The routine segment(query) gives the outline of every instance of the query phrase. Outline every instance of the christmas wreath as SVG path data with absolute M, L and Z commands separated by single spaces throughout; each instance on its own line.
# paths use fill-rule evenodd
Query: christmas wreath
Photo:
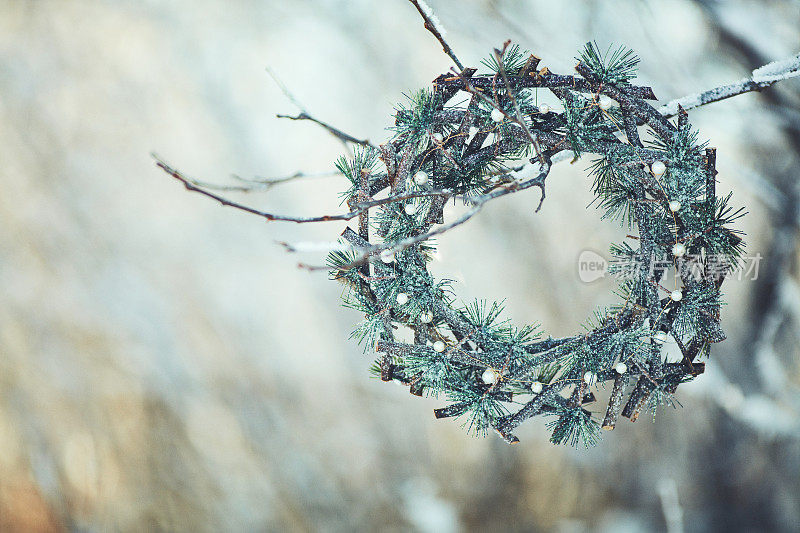
M 488 73 L 465 67 L 437 77 L 432 87 L 413 94 L 396 110 L 393 139 L 379 147 L 359 146 L 352 158 L 341 158 L 335 165 L 350 183 L 342 198 L 358 217 L 358 227 L 342 233 L 341 248 L 329 254 L 330 276 L 348 286 L 343 302 L 365 314 L 352 335 L 379 354 L 372 371 L 383 380 L 406 384 L 413 394 L 446 398 L 450 404 L 434 411 L 436 418 L 463 417 L 468 429 L 484 435 L 491 428 L 510 444 L 518 441 L 513 431 L 526 419 L 539 415 L 551 417 L 552 442 L 596 444 L 601 428 L 613 430 L 620 414 L 635 421 L 641 411 L 672 403 L 677 387 L 702 373 L 710 344 L 725 339 L 720 326 L 720 284 L 743 253 L 743 240 L 729 224 L 743 214 L 715 193 L 715 150 L 701 143 L 681 108 L 674 122 L 647 103 L 655 98 L 652 89 L 632 84 L 639 59 L 624 47 L 603 53 L 591 42 L 579 54 L 575 75 L 560 75 L 539 67 L 540 59 L 506 43 L 483 63 Z M 502 305 L 478 301 L 456 307 L 450 281 L 433 279 L 427 268 L 435 246 L 428 239 L 470 219 L 488 200 L 534 187 L 541 191 L 537 212 L 545 197 L 545 180 L 558 154 L 564 152 L 575 158 L 592 156 L 593 191 L 605 217 L 638 229 L 638 235 L 610 248 L 620 280 L 618 305 L 599 311 L 585 331 L 565 338 L 544 338 L 536 326 L 517 327 L 500 318 Z M 611 388 L 607 406 L 599 421 L 589 409 L 599 386 Z M 466 212 L 452 220 L 444 221 L 443 206 L 455 198 L 466 204 Z M 683 359 L 679 362 L 665 362 L 662 352 L 666 341 L 677 344 Z M 558 108 L 541 100 L 543 89 L 558 98 Z M 520 162 L 534 170 L 532 178 L 519 179 Z M 413 341 L 399 340 L 401 326 L 413 331 Z M 675 283 L 663 285 L 671 272 Z

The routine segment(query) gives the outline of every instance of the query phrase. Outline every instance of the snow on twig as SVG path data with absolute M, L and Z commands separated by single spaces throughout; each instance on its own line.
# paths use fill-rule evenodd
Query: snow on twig
M 790 58 L 770 63 L 754 70 L 751 77 L 742 79 L 733 83 L 673 100 L 661 107 L 658 111 L 663 115 L 670 117 L 677 115 L 679 106 L 685 110 L 689 110 L 704 105 L 729 98 L 748 92 L 760 90 L 777 82 L 800 76 L 800 53 Z

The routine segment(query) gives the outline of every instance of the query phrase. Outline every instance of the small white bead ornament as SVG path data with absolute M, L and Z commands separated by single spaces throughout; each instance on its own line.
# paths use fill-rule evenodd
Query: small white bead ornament
M 658 177 L 664 174 L 666 170 L 666 168 L 665 164 L 661 161 L 656 161 L 652 163 L 651 168 L 653 174 Z
M 413 204 L 407 204 L 404 206 L 404 210 L 407 215 L 413 215 L 416 213 L 417 209 L 415 205 Z
M 396 299 L 397 303 L 400 305 L 405 305 L 409 300 L 409 295 L 405 293 L 398 293 Z
M 542 383 L 538 381 L 534 381 L 531 385 L 531 391 L 536 394 L 537 394 L 541 393 L 543 389 L 543 385 Z
M 599 104 L 598 102 L 599 107 L 603 110 L 607 110 L 611 108 L 613 105 L 613 100 L 607 96 L 605 95 L 601 95 L 599 99 Z
M 681 257 L 685 255 L 687 250 L 685 245 L 681 243 L 676 243 L 672 248 L 672 252 L 675 257 Z
M 421 322 L 426 324 L 432 322 L 433 318 L 433 313 L 429 311 L 425 311 L 427 312 L 423 312 L 420 316 L 420 320 Z
M 681 300 L 683 296 L 681 291 L 679 290 L 675 290 L 671 292 L 670 297 L 673 301 L 677 302 Z
M 615 367 L 615 371 L 619 374 L 621 375 L 626 373 L 628 369 L 627 365 L 623 362 L 619 362 Z
M 590 371 L 584 374 L 583 378 L 584 382 L 591 386 L 595 384 L 597 380 L 597 376 L 593 373 Z
M 481 377 L 482 380 L 485 384 L 490 385 L 494 384 L 498 381 L 499 377 L 498 372 L 491 368 L 487 368 L 483 373 Z
M 681 207 L 681 203 L 678 201 L 674 200 L 669 202 L 669 208 L 671 212 L 677 212 L 679 211 Z
M 494 108 L 491 113 L 491 118 L 494 122 L 499 123 L 503 121 L 505 117 L 504 113 L 500 110 L 498 108 Z
M 414 174 L 413 180 L 416 185 L 422 186 L 427 184 L 429 178 L 427 172 L 420 170 Z
M 550 106 L 546 103 L 543 103 L 539 105 L 539 110 L 540 114 L 548 114 L 551 110 Z
M 389 264 L 395 261 L 395 255 L 393 251 L 391 250 L 385 250 L 380 253 L 380 257 L 381 261 L 387 264 Z
M 433 136 L 432 136 L 435 142 L 439 143 L 443 142 L 444 138 L 442 134 L 437 132 L 438 133 L 434 133 Z
M 444 342 L 439 340 L 439 341 L 434 342 L 433 347 L 434 351 L 438 352 L 439 353 L 443 352 L 445 349 L 445 344 Z

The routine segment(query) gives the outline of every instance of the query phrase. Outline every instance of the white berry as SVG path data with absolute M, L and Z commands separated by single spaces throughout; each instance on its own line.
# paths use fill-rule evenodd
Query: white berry
M 669 202 L 669 208 L 671 212 L 677 212 L 681 209 L 681 204 L 678 200 L 674 200 Z
M 611 108 L 613 104 L 613 100 L 607 96 L 605 95 L 601 95 L 599 99 L 599 107 L 604 110 L 607 110 Z
M 391 250 L 385 250 L 380 253 L 380 258 L 384 263 L 389 264 L 395 261 L 395 255 L 393 251 Z
M 597 378 L 595 374 L 590 371 L 589 371 L 584 374 L 583 378 L 584 382 L 591 386 L 592 385 L 596 382 Z
M 675 257 L 681 257 L 685 255 L 687 250 L 685 245 L 681 243 L 676 243 L 672 248 L 672 252 Z
M 483 373 L 481 377 L 483 382 L 488 385 L 494 384 L 498 381 L 499 377 L 498 372 L 491 368 L 487 368 Z
M 416 184 L 420 186 L 425 185 L 428 181 L 428 175 L 425 171 L 419 170 L 421 171 L 416 172 L 413 178 L 413 179 L 415 183 Z
M 475 126 L 471 126 L 468 131 L 468 136 L 471 138 L 475 136 L 479 131 L 479 129 Z
M 405 305 L 409 300 L 409 295 L 405 293 L 398 293 L 396 299 L 397 303 L 400 305 Z
M 652 338 L 656 343 L 660 344 L 664 344 L 667 340 L 667 334 L 664 332 L 660 331 L 656 333 L 655 333 Z
M 651 168 L 653 174 L 658 177 L 664 174 L 666 170 L 666 168 L 665 164 L 661 161 L 656 161 L 652 163 Z
M 434 133 L 433 136 L 432 136 L 435 142 L 440 143 L 444 140 L 444 138 L 442 134 L 437 132 L 438 133 Z
M 494 122 L 499 123 L 503 121 L 505 117 L 504 113 L 499 109 L 498 108 L 494 108 L 491 113 L 491 118 Z
M 425 324 L 432 322 L 433 318 L 433 313 L 429 311 L 425 311 L 427 312 L 423 312 L 420 316 L 420 321 L 423 323 L 427 323 Z
M 621 375 L 626 373 L 628 369 L 627 365 L 623 362 L 619 362 L 615 367 L 615 371 L 619 374 Z
M 445 344 L 443 341 L 439 340 L 439 341 L 434 342 L 433 347 L 434 351 L 441 353 L 445 350 Z
M 404 206 L 404 210 L 407 215 L 413 215 L 415 214 L 417 209 L 415 205 L 411 204 L 407 204 Z
M 531 391 L 536 394 L 537 394 L 541 393 L 543 389 L 543 385 L 542 383 L 538 381 L 534 381 L 531 385 Z
M 551 110 L 550 106 L 546 103 L 543 103 L 539 105 L 539 110 L 540 114 L 548 114 Z
M 681 300 L 683 296 L 681 291 L 679 290 L 675 290 L 671 292 L 670 297 L 673 301 L 677 302 Z

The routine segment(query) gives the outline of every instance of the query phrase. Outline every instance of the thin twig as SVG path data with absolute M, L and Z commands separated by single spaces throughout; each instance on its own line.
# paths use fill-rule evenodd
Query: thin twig
M 296 217 L 265 212 L 253 208 L 227 199 L 223 197 L 208 191 L 201 187 L 195 185 L 195 180 L 185 177 L 183 174 L 171 167 L 160 159 L 154 154 L 152 154 L 157 166 L 174 178 L 182 183 L 187 190 L 198 193 L 214 200 L 225 206 L 229 206 L 242 211 L 259 216 L 269 221 L 281 221 L 301 223 L 320 222 L 339 220 L 350 220 L 359 214 L 359 211 L 353 211 L 348 213 L 332 215 L 325 215 L 314 217 Z
M 308 120 L 317 124 L 323 128 L 342 142 L 346 144 L 349 143 L 358 144 L 364 146 L 374 146 L 367 140 L 359 139 L 331 125 L 312 116 L 280 79 L 270 67 L 266 67 L 267 72 L 288 100 L 300 110 L 299 114 L 295 116 L 280 114 L 275 115 L 279 118 L 286 118 L 292 120 Z
M 344 132 L 333 126 L 310 115 L 306 111 L 301 111 L 298 115 L 294 116 L 281 114 L 276 115 L 277 118 L 283 118 L 291 120 L 307 120 L 315 123 L 321 126 L 331 134 L 343 142 L 356 144 L 364 146 L 374 146 L 368 141 L 370 140 L 356 138 L 351 135 Z
M 305 111 L 305 107 L 294 95 L 282 81 L 278 76 L 276 72 L 270 67 L 266 67 L 266 71 L 287 99 L 294 105 L 299 109 Z
M 316 178 L 337 176 L 342 175 L 340 171 L 329 171 L 310 173 L 299 171 L 287 176 L 272 178 L 244 178 L 237 175 L 232 175 L 233 178 L 243 183 L 242 185 L 225 185 L 186 178 L 195 186 L 213 190 L 231 192 L 262 192 L 267 191 L 278 185 L 305 178 Z
M 424 21 L 424 25 L 427 30 L 433 34 L 443 47 L 443 51 L 452 59 L 460 71 L 464 71 L 464 66 L 459 60 L 452 49 L 443 37 L 440 24 L 432 10 L 423 0 L 408 0 L 414 5 Z

